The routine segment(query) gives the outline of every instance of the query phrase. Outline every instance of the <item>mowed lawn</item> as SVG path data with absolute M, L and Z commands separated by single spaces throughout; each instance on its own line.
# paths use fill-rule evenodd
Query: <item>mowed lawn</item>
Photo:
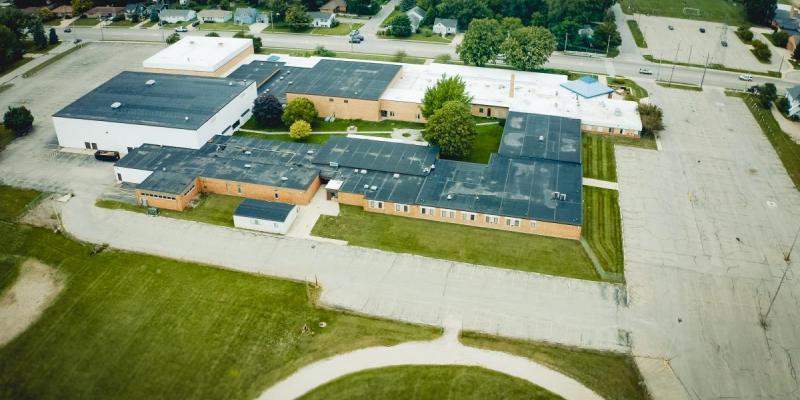
M 464 345 L 492 350 L 505 352 L 528 358 L 567 375 L 580 382 L 607 400 L 650 400 L 637 367 L 629 355 L 589 350 L 538 342 L 502 338 L 471 332 L 462 332 L 460 340 Z
M 622 273 L 624 264 L 622 242 L 622 237 L 620 213 L 618 202 L 618 192 L 614 190 L 583 186 L 584 215 L 582 235 L 588 242 L 606 271 Z
M 741 2 L 730 1 L 726 0 L 683 0 L 679 1 L 657 0 L 620 0 L 623 11 L 628 14 L 637 13 L 658 16 L 687 19 L 694 19 L 726 23 L 737 26 L 746 22 L 744 10 Z M 688 14 L 684 12 L 684 7 L 694 8 L 699 9 L 700 15 L 698 16 Z
M 201 196 L 197 206 L 193 208 L 188 208 L 181 212 L 177 211 L 162 209 L 159 210 L 159 215 L 174 218 L 224 226 L 233 227 L 233 214 L 239 204 L 245 199 L 241 197 L 213 194 L 205 194 Z M 95 205 L 102 208 L 119 209 L 142 213 L 147 213 L 147 208 L 126 203 L 110 200 L 98 200 Z
M 312 230 L 313 235 L 347 241 L 351 245 L 373 248 L 402 253 L 409 253 L 436 258 L 497 267 L 591 280 L 600 279 L 578 241 L 431 221 L 372 213 L 355 206 L 341 205 L 339 217 L 321 216 Z
M 363 399 L 402 400 L 475 400 L 498 399 L 553 400 L 562 398 L 538 386 L 524 380 L 497 372 L 477 367 L 463 366 L 396 366 L 369 370 L 348 375 L 328 383 L 301 397 L 302 400 L 359 400 Z
M 22 258 L 33 257 L 58 269 L 66 278 L 66 287 L 55 302 L 32 327 L 0 350 L 0 398 L 75 399 L 105 398 L 128 399 L 253 399 L 269 386 L 302 366 L 318 359 L 368 346 L 390 345 L 409 340 L 427 340 L 439 336 L 437 330 L 316 308 L 309 299 L 314 294 L 305 284 L 268 278 L 140 254 L 108 250 L 96 255 L 90 255 L 93 247 L 42 229 L 17 224 L 0 224 L 0 235 L 4 243 L 0 256 Z
M 635 147 L 652 150 L 656 150 L 656 143 L 654 137 L 650 136 L 644 136 L 638 139 L 620 136 L 604 135 L 592 134 L 587 132 L 583 132 L 582 137 L 582 153 L 583 175 L 584 177 L 617 182 L 615 153 L 614 146 L 619 145 Z

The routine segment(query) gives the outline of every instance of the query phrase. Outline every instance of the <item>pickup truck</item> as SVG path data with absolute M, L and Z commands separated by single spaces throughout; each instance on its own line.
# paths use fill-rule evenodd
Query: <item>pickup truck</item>
M 94 153 L 95 159 L 101 161 L 115 162 L 119 160 L 120 156 L 119 152 L 115 151 L 105 150 L 99 150 Z

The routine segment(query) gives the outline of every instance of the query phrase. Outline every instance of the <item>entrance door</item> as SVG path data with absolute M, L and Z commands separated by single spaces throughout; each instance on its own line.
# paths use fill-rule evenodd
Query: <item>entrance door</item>
M 488 108 L 487 106 L 487 117 L 491 117 L 491 108 Z

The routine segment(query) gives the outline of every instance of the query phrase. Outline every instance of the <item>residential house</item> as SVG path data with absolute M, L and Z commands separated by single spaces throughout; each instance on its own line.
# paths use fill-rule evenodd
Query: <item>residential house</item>
M 248 8 L 235 8 L 233 19 L 235 24 L 249 25 L 257 22 L 259 15 L 258 11 L 256 9 L 248 7 Z
M 786 90 L 786 97 L 789 102 L 788 115 L 791 117 L 800 114 L 800 85 L 796 85 Z
M 800 19 L 798 19 L 798 9 L 794 6 L 782 4 L 778 4 L 772 24 L 773 28 L 782 30 L 789 34 L 789 38 L 786 47 L 789 51 L 793 52 L 795 48 L 800 42 Z
M 124 13 L 127 20 L 132 20 L 136 16 L 142 17 L 146 9 L 145 5 L 142 3 L 131 3 L 126 5 Z
M 420 25 L 424 19 L 426 15 L 426 11 L 417 6 L 416 6 L 406 12 L 406 14 L 409 18 L 411 22 L 412 31 L 415 32 L 418 30 Z
M 198 19 L 204 22 L 223 23 L 228 21 L 232 19 L 233 14 L 231 11 L 221 10 L 208 9 L 206 10 L 201 10 L 197 15 Z
M 124 7 L 102 6 L 98 6 L 100 7 L 95 7 L 89 10 L 85 13 L 88 18 L 111 19 L 117 16 L 120 16 L 124 14 L 125 9 Z
M 578 30 L 578 35 L 585 38 L 590 39 L 592 38 L 594 34 L 594 29 L 590 26 L 587 25 L 582 27 L 582 28 Z
M 159 20 L 165 23 L 170 23 L 187 22 L 192 20 L 196 18 L 197 14 L 194 10 L 163 9 L 159 14 Z
M 333 13 L 347 13 L 347 3 L 343 0 L 330 0 L 318 9 L 320 12 Z
M 29 6 L 31 7 L 26 7 L 21 10 L 23 14 L 28 15 L 36 15 L 39 11 L 41 7 Z
M 449 34 L 453 34 L 457 33 L 457 19 L 452 19 L 436 18 L 433 25 L 433 33 L 439 34 L 443 36 Z
M 167 4 L 161 0 L 146 7 L 143 14 L 143 19 L 149 19 L 154 12 L 157 16 L 163 10 L 167 9 Z
M 311 19 L 310 26 L 315 27 L 321 27 L 330 28 L 335 25 L 336 18 L 335 14 L 323 12 L 310 12 L 309 15 Z
M 53 13 L 56 17 L 61 18 L 71 18 L 73 15 L 73 10 L 72 6 L 68 5 L 60 5 L 52 10 Z

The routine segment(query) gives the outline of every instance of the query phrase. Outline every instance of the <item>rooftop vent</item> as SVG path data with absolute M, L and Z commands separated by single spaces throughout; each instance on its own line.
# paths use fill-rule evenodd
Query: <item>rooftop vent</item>
M 539 136 L 539 141 L 544 141 L 544 136 L 542 135 Z
M 313 150 L 309 150 L 308 149 L 307 154 L 310 155 L 314 154 L 314 151 Z
M 283 176 L 279 178 L 281 179 L 279 180 L 284 181 L 288 181 L 288 177 Z
M 188 121 L 189 119 L 188 115 L 187 117 L 186 115 L 184 118 L 185 121 Z
M 233 84 L 233 83 L 231 80 L 229 83 L 228 81 L 228 86 L 232 86 Z
M 364 187 L 364 189 L 369 189 L 369 185 L 367 184 L 365 184 Z
M 394 173 L 393 176 L 393 178 L 397 179 L 398 178 L 401 176 L 397 173 Z
M 113 109 L 117 109 L 122 106 L 122 103 L 120 102 L 114 102 L 109 106 Z
M 378 187 L 374 185 L 369 188 L 374 191 L 377 190 Z
M 253 166 L 250 164 L 244 164 L 244 168 L 250 168 Z
M 166 170 L 166 167 L 162 167 L 162 171 L 165 172 L 166 172 L 167 168 Z
M 150 79 L 145 82 L 145 83 L 147 86 L 151 86 L 155 84 L 157 82 L 155 81 L 156 80 Z
M 367 170 L 363 169 L 361 169 L 360 172 L 360 174 L 366 174 L 367 172 Z
M 330 163 L 329 161 L 329 166 L 334 168 L 338 168 L 339 165 L 338 162 L 331 161 Z
M 452 198 L 453 198 L 451 194 L 449 194 L 446 196 L 447 200 L 452 200 Z
M 250 155 L 253 153 L 249 150 L 245 150 L 243 153 L 246 155 Z

